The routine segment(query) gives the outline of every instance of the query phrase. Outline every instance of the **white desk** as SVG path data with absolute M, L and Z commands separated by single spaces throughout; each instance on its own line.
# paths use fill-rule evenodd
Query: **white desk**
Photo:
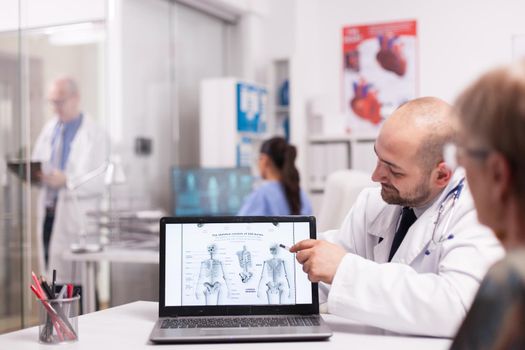
M 142 249 L 130 249 L 107 247 L 103 251 L 94 253 L 76 253 L 68 252 L 63 255 L 64 260 L 74 261 L 81 264 L 80 270 L 82 275 L 81 278 L 83 289 L 82 303 L 84 313 L 88 313 L 96 311 L 95 295 L 96 283 L 95 277 L 96 267 L 96 263 L 104 261 L 114 262 L 152 264 L 159 264 L 159 255 L 158 251 Z
M 79 341 L 59 348 L 63 349 L 124 349 L 128 350 L 154 348 L 148 341 L 149 334 L 157 318 L 158 304 L 154 302 L 137 302 L 81 316 L 79 320 Z M 215 350 L 224 349 L 231 350 L 262 349 L 286 347 L 287 350 L 342 349 L 386 349 L 419 350 L 448 349 L 451 343 L 449 339 L 430 338 L 387 335 L 385 331 L 370 327 L 355 325 L 350 322 L 332 315 L 322 315 L 335 333 L 328 341 L 272 343 L 237 343 L 199 344 L 183 345 L 184 348 Z M 20 350 L 39 349 L 43 350 L 58 348 L 38 343 L 38 327 L 33 327 L 0 336 L 0 349 L 15 349 Z M 181 345 L 165 345 L 156 348 L 169 349 L 180 349 Z

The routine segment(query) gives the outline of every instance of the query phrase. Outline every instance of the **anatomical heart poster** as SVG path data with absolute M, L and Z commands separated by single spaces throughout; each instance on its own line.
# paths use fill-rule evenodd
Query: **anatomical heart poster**
M 417 50 L 416 21 L 403 21 L 368 25 L 348 26 L 343 28 L 343 110 L 348 119 L 346 123 L 346 131 L 351 133 L 368 132 L 377 132 L 382 122 L 400 105 L 416 97 L 417 91 Z

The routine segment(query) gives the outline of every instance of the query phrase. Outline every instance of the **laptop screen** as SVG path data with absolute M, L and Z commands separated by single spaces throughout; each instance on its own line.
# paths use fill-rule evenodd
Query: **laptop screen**
M 295 258 L 295 254 L 289 252 L 287 248 L 302 240 L 311 238 L 314 234 L 312 227 L 314 218 L 292 219 L 288 218 L 260 218 L 238 217 L 230 221 L 218 219 L 208 223 L 204 220 L 189 222 L 164 222 L 165 244 L 160 244 L 164 254 L 164 281 L 161 285 L 165 307 L 261 305 L 297 305 L 313 303 L 312 284 Z

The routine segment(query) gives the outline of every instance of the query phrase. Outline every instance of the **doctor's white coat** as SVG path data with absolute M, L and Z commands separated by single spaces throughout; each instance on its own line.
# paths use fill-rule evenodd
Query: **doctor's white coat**
M 43 227 L 45 212 L 46 187 L 42 186 L 39 195 L 37 213 L 37 243 L 39 255 L 39 264 L 40 272 L 46 274 L 50 278 L 49 270 L 57 269 L 57 281 L 62 282 L 70 282 L 79 283 L 81 270 L 72 262 L 63 260 L 61 255 L 70 250 L 71 243 L 78 243 L 81 231 L 87 229 L 85 215 L 87 211 L 97 209 L 104 189 L 103 177 L 102 173 L 86 182 L 87 174 L 103 167 L 108 157 L 108 139 L 106 133 L 85 113 L 82 122 L 72 142 L 65 170 L 68 186 L 59 190 L 55 211 L 55 215 L 49 249 L 49 264 L 47 272 L 44 267 L 43 244 Z M 45 124 L 35 144 L 31 159 L 49 163 L 52 150 L 51 141 L 58 119 L 54 118 Z M 74 203 L 75 196 L 78 206 Z
M 452 337 L 462 321 L 472 302 L 481 281 L 489 267 L 503 256 L 504 251 L 496 238 L 488 228 L 479 224 L 470 192 L 466 183 L 456 203 L 456 207 L 446 232 L 442 232 L 451 210 L 446 209 L 437 225 L 434 241 L 439 241 L 442 234 L 447 237 L 452 233 L 453 239 L 444 239 L 442 243 L 432 244 L 432 236 L 440 204 L 447 193 L 456 186 L 464 175 L 463 169 L 458 169 L 450 183 L 440 196 L 416 221 L 410 228 L 391 262 L 387 263 L 390 250 L 401 211 L 401 206 L 387 204 L 382 200 L 379 187 L 363 190 L 339 230 L 327 231 L 319 236 L 323 239 L 341 245 L 348 251 L 339 266 L 331 285 L 320 283 L 320 302 L 327 302 L 328 312 L 355 320 L 362 323 L 400 333 Z

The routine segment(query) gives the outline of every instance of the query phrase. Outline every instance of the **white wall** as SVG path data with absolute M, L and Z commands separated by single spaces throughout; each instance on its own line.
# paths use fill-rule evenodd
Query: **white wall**
M 394 1 L 382 0 L 369 1 L 364 6 L 362 2 L 343 0 L 322 1 L 315 19 L 319 24 L 319 41 L 317 49 L 320 58 L 319 67 L 323 72 L 320 89 L 327 91 L 334 99 L 334 103 L 340 102 L 341 27 L 351 24 L 362 24 L 405 19 L 416 19 L 418 23 L 418 31 L 420 55 L 420 95 L 435 95 L 451 102 L 457 94 L 470 80 L 489 67 L 510 61 L 511 55 L 511 39 L 513 34 L 525 32 L 525 22 L 522 17 L 525 12 L 525 2 L 514 0 L 495 0 L 479 1 L 471 0 L 455 1 L 451 0 L 433 1 L 403 0 Z M 308 28 L 297 28 L 302 31 Z
M 172 92 L 170 86 L 171 73 L 170 68 L 171 53 L 170 48 L 170 4 L 163 0 L 121 0 L 120 5 L 120 19 L 114 19 L 121 24 L 119 39 L 115 38 L 119 46 L 114 50 L 109 46 L 110 54 L 120 57 L 120 61 L 112 61 L 110 69 L 119 70 L 121 85 L 121 112 L 110 116 L 115 145 L 114 153 L 122 156 L 128 182 L 123 186 L 129 189 L 129 196 L 143 197 L 142 207 L 152 205 L 169 208 L 170 199 L 169 184 L 169 171 L 171 164 L 171 144 L 167 141 L 172 139 L 172 123 L 170 115 Z M 148 156 L 137 156 L 134 152 L 134 142 L 137 136 L 152 139 L 152 153 Z
M 201 121 L 198 116 L 202 116 L 200 109 L 200 92 L 201 81 L 210 78 L 224 77 L 227 73 L 226 58 L 229 54 L 226 49 L 228 26 L 224 22 L 216 18 L 202 13 L 186 6 L 173 4 L 172 32 L 174 37 L 174 74 L 173 72 L 177 100 L 173 102 L 175 112 L 173 119 L 177 120 L 176 137 L 173 141 L 173 147 L 177 150 L 176 154 L 177 158 L 173 158 L 173 165 L 185 167 L 193 167 L 201 164 L 199 154 L 203 144 L 199 142 L 199 132 Z
M 292 69 L 292 122 L 294 126 L 292 130 L 293 139 L 299 142 L 306 139 L 306 128 L 296 127 L 305 121 L 305 106 L 310 98 L 321 95 L 327 96 L 327 109 L 341 111 L 341 68 L 342 64 L 341 31 L 343 26 L 410 19 L 417 19 L 418 25 L 420 75 L 419 96 L 433 95 L 451 102 L 466 84 L 483 71 L 494 65 L 511 61 L 511 35 L 525 33 L 525 22 L 522 17 L 525 12 L 525 2 L 517 0 L 488 0 L 484 1 L 466 0 L 459 1 L 447 0 L 436 1 L 406 0 L 373 0 L 365 2 L 353 0 L 295 0 L 295 10 L 296 20 L 294 29 L 295 47 L 293 51 L 294 65 Z M 299 166 L 305 170 L 303 158 Z
M 295 10 L 295 0 L 266 0 L 267 10 L 264 19 L 265 28 L 262 30 L 265 34 L 265 41 L 261 46 L 261 50 L 265 51 L 268 59 L 270 60 L 286 58 L 291 58 L 294 48 L 294 32 L 295 18 L 294 14 Z

